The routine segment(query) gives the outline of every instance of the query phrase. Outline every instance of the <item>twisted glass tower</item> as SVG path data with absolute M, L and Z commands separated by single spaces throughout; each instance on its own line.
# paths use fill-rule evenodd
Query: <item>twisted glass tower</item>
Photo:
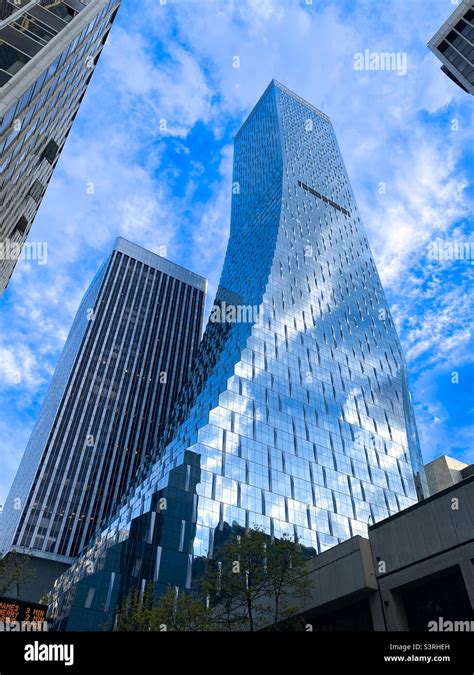
M 120 506 L 70 570 L 56 582 L 51 610 L 58 626 L 74 630 L 98 629 L 113 618 L 115 608 L 131 587 L 143 589 L 152 581 L 157 595 L 170 585 L 189 590 L 201 556 L 210 555 L 229 528 L 259 526 L 277 538 L 287 532 L 316 553 L 367 530 L 367 525 L 414 503 L 425 484 L 412 407 L 409 396 L 404 358 L 329 118 L 280 84 L 272 81 L 235 138 L 231 232 L 220 285 L 189 385 L 183 389 L 151 466 L 142 472 Z

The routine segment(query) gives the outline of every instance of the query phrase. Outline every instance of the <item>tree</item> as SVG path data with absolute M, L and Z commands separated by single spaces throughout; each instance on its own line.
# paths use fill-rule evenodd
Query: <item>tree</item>
M 212 625 L 210 612 L 201 600 L 197 600 L 187 593 L 182 592 L 177 594 L 174 588 L 170 587 L 154 606 L 152 605 L 153 587 L 149 587 L 143 596 L 139 591 L 133 590 L 128 594 L 120 608 L 114 631 L 123 631 L 191 632 L 210 630 Z
M 148 590 L 143 597 L 138 591 L 133 591 L 128 595 L 120 609 L 115 630 L 138 631 L 142 630 L 161 631 L 255 631 L 260 629 L 297 630 L 302 626 L 291 619 L 300 611 L 299 604 L 310 594 L 312 583 L 306 568 L 303 547 L 287 536 L 273 540 L 257 526 L 248 530 L 230 534 L 211 559 L 206 559 L 206 568 L 200 580 L 195 595 L 171 587 L 153 604 L 153 591 Z
M 30 556 L 25 555 L 12 551 L 0 560 L 0 596 L 6 595 L 16 588 L 16 595 L 20 596 L 20 586 L 25 584 L 36 575 L 30 564 Z
M 236 575 L 231 576 L 223 572 L 222 561 L 209 560 L 206 574 L 200 584 L 200 593 L 205 599 L 205 603 L 211 605 L 213 630 L 220 630 L 229 632 L 247 630 L 248 622 L 243 609 L 243 601 L 241 595 L 241 579 Z
M 149 613 L 152 607 L 153 591 L 153 587 L 149 586 L 143 594 L 138 590 L 134 589 L 129 592 L 119 609 L 114 630 L 130 632 L 145 631 L 149 630 Z
M 295 542 L 286 534 L 280 539 L 274 540 L 268 548 L 268 567 L 269 595 L 273 601 L 273 627 L 283 620 L 286 621 L 298 613 L 298 604 L 305 600 L 310 594 L 314 583 L 309 576 L 307 570 L 302 546 Z
M 211 612 L 201 600 L 197 600 L 188 593 L 184 592 L 176 593 L 175 588 L 169 588 L 154 607 L 149 611 L 149 630 L 156 631 L 191 632 L 212 630 L 213 621 Z
M 257 527 L 238 534 L 231 535 L 218 551 L 210 565 L 202 585 L 203 591 L 209 599 L 214 610 L 214 621 L 226 622 L 227 630 L 248 630 L 252 632 L 263 627 L 273 626 L 294 616 L 298 611 L 297 604 L 310 594 L 312 583 L 307 571 L 302 547 L 286 535 L 279 539 L 272 539 Z
M 257 616 L 267 611 L 266 606 L 268 602 L 267 591 L 269 584 L 266 561 L 268 536 L 257 527 L 238 534 L 232 534 L 217 552 L 215 558 L 210 563 L 203 587 L 208 596 L 216 614 L 216 620 L 224 614 L 229 630 L 234 626 L 241 630 L 255 631 L 257 623 Z

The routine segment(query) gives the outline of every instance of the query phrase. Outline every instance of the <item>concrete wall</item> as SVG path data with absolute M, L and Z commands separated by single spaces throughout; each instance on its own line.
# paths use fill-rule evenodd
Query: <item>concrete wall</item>
M 470 477 L 461 483 L 431 497 L 421 503 L 375 525 L 369 529 L 369 537 L 388 630 L 408 630 L 408 625 L 402 602 L 397 591 L 407 585 L 458 566 L 461 572 L 474 616 L 474 477 Z
M 454 570 L 461 575 L 466 594 L 466 603 L 471 606 L 474 620 L 474 475 L 462 482 L 370 527 L 368 540 L 357 536 L 330 549 L 307 562 L 308 572 L 313 582 L 313 591 L 303 607 L 295 600 L 295 606 L 309 623 L 312 617 L 320 617 L 342 608 L 350 615 L 357 601 L 364 599 L 369 603 L 374 631 L 390 630 L 399 631 L 409 630 L 402 592 L 411 584 L 420 585 L 434 579 L 435 586 L 443 584 L 443 579 Z M 460 599 L 455 604 L 456 611 L 463 606 Z
M 433 495 L 463 480 L 464 476 L 462 472 L 470 466 L 448 456 L 444 455 L 425 465 L 425 470 L 429 488 L 430 495 Z

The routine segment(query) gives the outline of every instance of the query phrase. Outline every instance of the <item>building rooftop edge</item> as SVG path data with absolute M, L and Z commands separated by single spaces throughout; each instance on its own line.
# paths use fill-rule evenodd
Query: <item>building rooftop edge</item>
M 274 78 L 273 78 L 263 92 L 247 116 L 234 137 L 237 138 L 250 120 L 258 106 L 263 99 L 272 88 L 276 87 L 302 104 L 322 118 L 327 122 L 331 123 L 330 117 L 290 89 Z
M 207 292 L 207 278 L 200 275 L 174 262 L 155 253 L 150 250 L 119 235 L 115 240 L 112 251 L 116 251 L 124 253 L 161 271 L 174 276 L 178 279 L 184 282 L 194 286 L 199 290 Z
M 470 6 L 470 0 L 463 0 L 447 18 L 440 28 L 436 32 L 429 41 L 427 45 L 432 51 L 437 48 L 437 46 L 453 26 L 464 14 Z
M 425 464 L 425 467 L 432 465 L 438 462 L 443 459 L 453 461 L 457 463 L 461 464 L 465 467 L 469 466 L 469 464 L 449 455 L 445 454 L 442 454 L 435 458 L 436 459 L 431 460 Z

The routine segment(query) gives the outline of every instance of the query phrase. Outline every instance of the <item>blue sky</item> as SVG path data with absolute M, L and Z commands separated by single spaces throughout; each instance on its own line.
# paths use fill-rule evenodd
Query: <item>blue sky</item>
M 472 170 L 472 99 L 442 74 L 426 43 L 455 8 L 450 0 L 423 0 L 316 0 L 309 4 L 304 0 L 167 0 L 122 0 L 122 7 L 31 232 L 30 240 L 48 242 L 48 265 L 20 260 L 8 289 L 0 302 L 0 504 L 4 502 L 81 297 L 118 234 L 153 250 L 166 246 L 169 258 L 209 278 L 211 301 L 220 275 L 229 229 L 233 135 L 272 78 L 276 78 L 331 116 L 409 365 L 411 388 L 425 461 L 444 453 L 473 462 L 472 391 L 473 372 L 470 285 L 474 267 L 470 260 L 437 260 L 429 256 L 429 246 L 439 238 L 446 243 L 471 241 L 473 193 L 469 183 Z M 354 70 L 354 55 L 367 49 L 373 52 L 398 52 L 407 54 L 407 72 Z

